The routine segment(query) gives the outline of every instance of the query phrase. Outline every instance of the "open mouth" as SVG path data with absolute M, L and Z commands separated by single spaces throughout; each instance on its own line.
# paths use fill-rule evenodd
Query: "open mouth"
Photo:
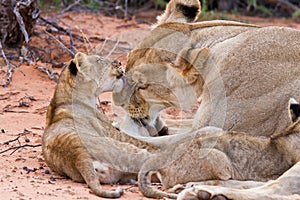
M 148 122 L 148 117 L 144 118 L 131 118 L 134 122 L 135 123 L 140 126 L 147 127 L 145 126 L 150 126 Z
M 138 119 L 136 118 L 132 118 L 132 119 L 138 126 L 146 128 L 149 133 L 149 135 L 153 137 L 158 136 L 164 136 L 169 134 L 168 129 L 168 127 L 167 126 L 163 126 L 161 130 L 157 130 L 154 126 L 149 124 L 149 117 L 145 117 L 147 118 Z
M 120 74 L 115 78 L 119 79 L 123 77 L 125 75 L 122 73 Z
M 158 130 L 157 132 L 156 128 L 149 124 L 148 120 L 150 119 L 146 118 L 148 117 L 140 119 L 134 118 L 132 118 L 133 120 L 138 126 L 143 127 L 147 130 L 150 136 L 155 137 L 153 136 L 158 136 Z

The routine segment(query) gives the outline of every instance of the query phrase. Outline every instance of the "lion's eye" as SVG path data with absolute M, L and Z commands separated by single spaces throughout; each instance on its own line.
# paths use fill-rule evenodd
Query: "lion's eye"
M 119 60 L 114 60 L 112 63 L 112 64 L 115 68 L 119 69 L 122 64 Z

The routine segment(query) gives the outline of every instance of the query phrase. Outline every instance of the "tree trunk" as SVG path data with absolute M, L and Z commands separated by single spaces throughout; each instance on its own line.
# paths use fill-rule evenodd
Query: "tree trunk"
M 0 11 L 0 32 L 1 42 L 3 46 L 12 47 L 20 47 L 24 41 L 27 42 L 29 41 L 29 37 L 33 34 L 33 28 L 37 18 L 39 17 L 39 12 L 37 0 L 1 0 Z

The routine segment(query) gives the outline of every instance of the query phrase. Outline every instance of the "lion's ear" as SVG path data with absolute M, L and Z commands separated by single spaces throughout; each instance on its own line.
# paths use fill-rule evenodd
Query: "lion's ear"
M 175 67 L 185 72 L 189 71 L 192 67 L 194 67 L 199 70 L 201 69 L 208 58 L 209 56 L 209 52 L 208 48 L 195 48 L 197 49 L 191 48 L 184 48 L 183 51 L 182 49 L 176 59 L 175 63 Z
M 86 55 L 86 54 L 79 52 L 74 56 L 74 59 L 70 62 L 69 67 L 69 69 L 72 75 L 76 76 L 78 71 L 80 70 L 80 66 L 84 59 L 85 59 Z
M 286 136 L 286 135 L 296 131 L 298 132 L 299 131 L 299 127 L 300 119 L 299 121 L 300 111 L 300 105 L 294 98 L 290 98 L 288 102 L 288 113 L 290 120 L 289 124 L 288 125 L 284 130 L 277 132 L 270 136 L 272 140 L 273 139 L 276 139 L 280 137 Z
M 289 101 L 289 106 L 290 114 L 289 112 L 290 116 L 291 122 L 296 122 L 298 119 L 300 115 L 300 105 L 295 99 L 291 98 Z

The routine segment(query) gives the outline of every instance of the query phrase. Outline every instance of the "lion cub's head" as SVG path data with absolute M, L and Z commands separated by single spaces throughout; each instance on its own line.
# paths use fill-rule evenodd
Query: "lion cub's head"
M 86 101 L 86 103 L 91 103 L 91 106 L 94 106 L 94 101 L 93 99 L 97 98 L 100 93 L 108 91 L 114 91 L 118 92 L 122 90 L 126 82 L 123 73 L 120 62 L 116 60 L 107 58 L 103 58 L 97 55 L 87 55 L 83 53 L 79 52 L 75 56 L 72 60 L 67 63 L 60 76 L 59 82 L 56 88 L 54 95 L 48 108 L 46 123 L 47 127 L 53 122 L 55 117 L 57 121 L 65 116 L 56 114 L 55 115 L 55 110 L 61 105 L 65 105 L 72 104 L 76 101 Z
M 121 63 L 120 61 L 108 58 L 104 58 L 97 55 L 87 55 L 83 53 L 79 52 L 75 56 L 67 65 L 66 69 L 64 70 L 65 78 L 61 77 L 60 79 L 66 80 L 67 79 L 71 80 L 76 81 L 78 87 L 82 87 L 86 84 L 90 85 L 94 85 L 97 89 L 97 93 L 109 91 L 119 91 L 123 88 L 124 81 L 122 81 L 123 77 L 123 71 L 121 67 Z M 88 93 L 90 89 L 86 88 Z

